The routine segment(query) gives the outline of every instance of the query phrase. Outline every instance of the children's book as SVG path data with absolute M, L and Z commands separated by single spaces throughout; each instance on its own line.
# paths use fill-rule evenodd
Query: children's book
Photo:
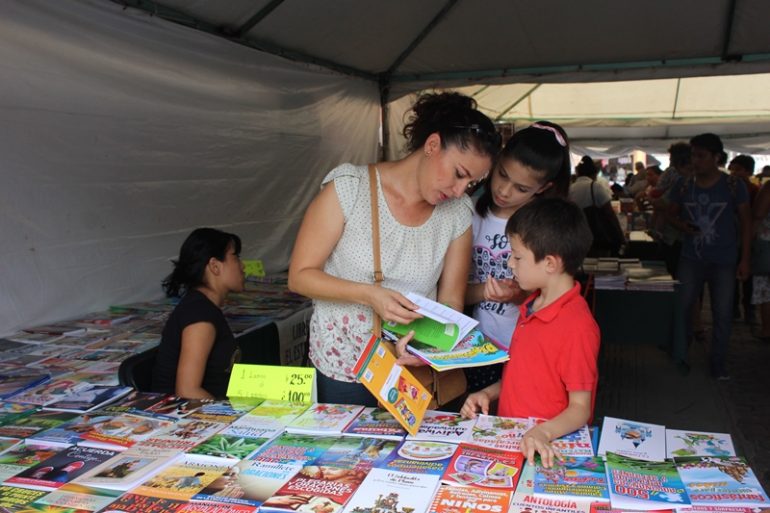
M 478 445 L 495 448 L 508 451 L 519 451 L 523 436 L 531 426 L 530 420 L 526 418 L 506 417 L 500 417 L 481 414 L 477 416 L 469 442 Z
M 418 430 L 425 412 L 432 399 L 432 395 L 408 369 L 396 363 L 396 358 L 390 344 L 372 336 L 360 356 L 353 370 L 359 380 L 400 423 L 409 434 L 415 434 Z
M 311 435 L 285 432 L 263 446 L 252 458 L 267 461 L 292 461 L 302 463 L 312 462 L 317 458 L 336 441 L 338 437 L 332 436 L 324 436 L 320 437 Z
M 468 487 L 440 486 L 429 508 L 429 513 L 507 513 L 513 492 L 507 490 L 496 490 L 481 488 Z
M 310 406 L 308 409 L 293 420 L 286 427 L 286 431 L 294 433 L 317 434 L 340 434 L 353 420 L 360 412 L 364 406 L 354 405 L 322 403 L 318 403 Z
M 131 387 L 100 385 L 90 385 L 65 396 L 59 400 L 46 404 L 45 409 L 63 411 L 69 411 L 79 413 L 93 411 L 109 404 L 127 395 L 133 390 Z
M 90 487 L 72 483 L 68 483 L 55 490 L 37 499 L 33 504 L 41 507 L 41 512 L 50 511 L 42 508 L 46 506 L 51 507 L 51 511 L 55 507 L 62 508 L 63 512 L 78 511 L 94 512 L 102 510 L 121 495 L 123 491 L 105 489 Z
M 224 474 L 233 464 L 233 461 L 226 464 L 218 463 L 188 455 L 184 455 L 181 459 L 167 467 L 131 491 L 136 494 L 179 500 L 189 500 L 213 481 Z
M 767 494 L 760 484 L 756 476 L 744 458 L 735 456 L 695 456 L 693 457 L 674 457 L 675 465 L 690 497 L 693 506 L 712 506 L 755 507 L 766 508 L 770 507 L 770 500 Z
M 344 509 L 344 513 L 426 513 L 432 502 L 433 497 L 439 485 L 439 477 L 428 474 L 414 474 L 381 469 L 372 469 L 350 499 Z
M 53 447 L 24 442 L 13 447 L 0 454 L 0 481 L 4 481 L 9 478 L 40 462 L 53 456 L 62 449 Z
M 488 488 L 505 489 L 513 492 L 516 488 L 524 463 L 524 457 L 522 453 L 502 450 L 487 447 L 461 443 L 458 448 L 442 478 L 442 482 L 456 486 L 470 486 Z
M 464 419 L 461 414 L 434 410 L 426 410 L 423 420 L 416 434 L 407 436 L 407 439 L 424 440 L 432 440 L 457 443 L 465 441 L 470 441 L 472 434 L 473 427 L 476 422 L 474 419 Z
M 0 436 L 26 439 L 41 431 L 52 428 L 71 420 L 78 415 L 70 412 L 48 411 L 36 411 L 10 423 L 0 426 Z
M 407 434 L 406 430 L 402 427 L 398 420 L 388 411 L 382 408 L 366 407 L 343 432 L 344 435 L 351 436 L 369 436 L 392 439 L 393 440 L 402 440 Z
M 34 405 L 32 405 L 10 402 L 0 401 L 0 425 L 11 424 L 27 415 L 31 414 L 39 409 Z
M 264 422 L 277 424 L 284 427 L 308 409 L 308 405 L 304 404 L 270 400 L 266 400 L 251 410 L 247 415 L 259 418 Z
M 326 466 L 306 465 L 271 497 L 266 500 L 259 509 L 262 513 L 297 511 L 305 513 L 339 513 L 353 494 L 358 488 L 367 474 L 367 470 L 360 470 Z
M 175 449 L 183 451 L 187 451 L 204 442 L 210 437 L 222 430 L 226 424 L 195 419 L 189 417 L 180 420 L 155 433 L 151 436 L 138 442 L 143 447 L 155 447 L 163 449 Z
M 577 499 L 599 501 L 609 501 L 609 494 L 604 461 L 602 457 L 565 457 L 563 461 L 556 459 L 552 467 L 547 468 L 542 465 L 538 456 L 536 460 L 534 480 L 534 495 L 539 497 L 559 499 Z
M 253 506 L 230 504 L 221 504 L 209 502 L 189 502 L 176 511 L 179 513 L 256 513 L 259 507 Z
M 51 373 L 39 369 L 25 368 L 0 373 L 0 399 L 5 399 L 37 386 L 51 379 Z M 24 402 L 22 401 L 16 401 L 14 398 L 14 402 Z
M 595 455 L 593 445 L 592 436 L 588 426 L 586 424 L 577 430 L 552 441 L 551 444 L 562 456 L 569 457 L 591 457 Z M 532 426 L 539 424 L 547 420 L 531 417 L 529 419 Z
M 115 451 L 85 447 L 71 447 L 65 449 L 33 466 L 4 481 L 10 485 L 43 490 L 54 490 L 69 482 L 105 461 L 113 457 L 116 453 Z
M 632 458 L 654 461 L 663 461 L 666 456 L 665 437 L 665 426 L 609 417 L 605 417 L 602 426 L 599 445 L 598 455 L 604 456 L 607 451 Z
M 450 350 L 444 350 L 419 342 L 413 342 L 407 345 L 407 350 L 438 372 L 459 368 L 483 366 L 507 362 L 509 358 L 507 350 L 498 346 L 477 329 L 473 329 L 466 335 Z M 397 336 L 388 337 L 397 340 Z
M 131 489 L 174 462 L 183 455 L 180 451 L 151 448 L 138 448 L 134 447 L 118 454 L 76 479 L 75 483 L 94 487 L 125 491 Z
M 510 505 L 509 513 L 589 513 L 591 508 L 591 504 L 596 503 L 587 499 L 564 499 L 536 496 L 534 492 L 535 466 L 525 462 L 518 484 Z
M 607 451 L 606 456 L 606 467 L 611 506 L 616 509 L 645 510 L 643 511 L 687 507 L 691 504 L 684 485 L 673 462 L 667 461 L 663 462 L 635 459 Z
M 366 437 L 353 437 L 341 436 L 334 443 L 315 460 L 314 465 L 323 466 L 330 466 L 360 469 L 369 469 L 381 465 L 400 445 L 399 441 L 380 438 Z
M 192 497 L 192 501 L 209 501 L 231 505 L 244 505 L 258 507 L 275 493 L 302 469 L 302 463 L 288 460 L 269 461 L 256 459 L 258 460 L 244 460 L 229 469 L 198 493 Z
M 703 432 L 697 431 L 666 429 L 666 442 L 667 458 L 694 456 L 736 456 L 732 440 L 731 435 L 726 433 Z
M 184 501 L 155 497 L 145 496 L 132 493 L 127 493 L 122 495 L 112 502 L 99 513 L 169 513 L 176 512 L 187 503 Z
M 29 489 L 6 485 L 0 485 L 0 512 L 5 513 L 14 513 L 26 511 L 33 512 L 37 510 L 26 508 L 31 504 L 48 493 L 47 491 Z
M 237 460 L 247 459 L 256 453 L 266 443 L 284 431 L 282 427 L 275 425 L 264 428 L 258 418 L 248 417 L 242 417 L 188 452 L 192 454 Z
M 442 476 L 446 471 L 457 448 L 455 444 L 444 442 L 424 440 L 404 440 L 396 451 L 391 453 L 379 467 L 384 469 L 410 473 L 421 473 Z
M 406 297 L 420 307 L 415 311 L 424 316 L 406 325 L 391 322 L 383 321 L 383 328 L 399 336 L 403 336 L 412 331 L 416 332 L 413 339 L 427 345 L 438 348 L 444 351 L 450 351 L 474 328 L 478 325 L 478 321 L 446 306 L 414 293 L 407 293 Z
M 110 419 L 92 424 L 92 429 L 82 435 L 81 445 L 121 450 L 147 439 L 172 425 L 174 421 L 158 416 L 141 413 L 124 413 L 116 415 Z

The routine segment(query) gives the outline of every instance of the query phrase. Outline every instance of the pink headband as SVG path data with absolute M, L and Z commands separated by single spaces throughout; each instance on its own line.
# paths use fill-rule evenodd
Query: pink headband
M 562 135 L 555 127 L 543 125 L 538 123 L 535 123 L 530 126 L 532 127 L 549 131 L 553 133 L 557 141 L 562 147 L 566 147 L 566 142 Z

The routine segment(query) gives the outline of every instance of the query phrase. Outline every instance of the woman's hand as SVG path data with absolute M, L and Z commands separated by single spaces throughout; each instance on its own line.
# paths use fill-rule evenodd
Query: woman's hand
M 397 359 L 396 363 L 405 366 L 423 366 L 427 364 L 415 356 L 409 353 L 406 349 L 407 344 L 413 339 L 415 332 L 411 330 L 408 334 L 401 338 L 399 340 L 395 345 Z
M 370 305 L 380 316 L 385 322 L 394 322 L 406 325 L 410 323 L 414 320 L 422 317 L 422 315 L 416 312 L 419 307 L 400 293 L 394 290 L 378 286 L 372 285 Z

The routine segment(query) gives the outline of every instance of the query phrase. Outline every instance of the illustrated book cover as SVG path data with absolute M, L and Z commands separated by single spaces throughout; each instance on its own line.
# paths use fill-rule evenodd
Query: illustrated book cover
M 611 506 L 617 509 L 644 510 L 653 510 L 689 507 L 690 501 L 686 489 L 673 462 L 667 461 L 661 462 L 636 459 L 613 453 L 606 452 L 606 467 Z
M 371 436 L 391 439 L 396 440 L 402 440 L 407 434 L 406 430 L 402 427 L 400 423 L 387 409 L 371 407 L 366 407 L 343 432 L 344 435 L 351 436 Z
M 406 439 L 427 440 L 432 440 L 459 443 L 465 441 L 470 441 L 472 436 L 473 427 L 477 422 L 473 419 L 465 419 L 460 414 L 456 413 L 433 410 L 426 410 L 423 420 L 417 432 L 413 435 L 408 435 Z
M 690 497 L 693 506 L 723 506 L 767 508 L 770 504 L 767 493 L 762 487 L 753 471 L 744 458 L 735 456 L 696 456 L 692 457 L 675 457 L 674 461 L 677 469 Z
M 350 499 L 343 511 L 347 513 L 426 513 L 439 485 L 439 477 L 428 474 L 416 474 L 380 469 L 373 469 L 367 476 Z
M 455 486 L 470 486 L 511 490 L 512 493 L 516 488 L 524 463 L 524 456 L 521 452 L 507 451 L 487 447 L 461 443 L 453 456 L 449 466 L 442 477 L 442 482 Z
M 731 435 L 726 433 L 720 433 L 684 430 L 666 429 L 666 444 L 667 458 L 695 456 L 734 456 L 736 455 Z
M 605 417 L 602 426 L 597 454 L 603 456 L 609 452 L 633 458 L 651 461 L 663 461 L 666 456 L 666 440 L 665 427 L 660 425 L 610 417 Z
M 286 427 L 286 431 L 294 433 L 317 434 L 340 434 L 353 420 L 360 412 L 364 406 L 355 405 L 322 403 L 316 403 L 307 408 L 305 411 L 293 420 Z
M 609 501 L 609 494 L 604 459 L 600 457 L 565 457 L 563 461 L 556 459 L 552 467 L 548 468 L 541 465 L 539 455 L 536 460 L 534 479 L 534 495 L 545 498 L 566 499 L 584 499 L 598 501 Z
M 33 466 L 6 480 L 5 483 L 10 485 L 43 490 L 53 490 L 60 487 L 116 455 L 115 451 L 94 448 L 74 446 L 63 450 Z
M 528 418 L 506 417 L 502 417 L 480 414 L 477 417 L 469 442 L 478 445 L 509 451 L 519 451 L 524 433 L 531 427 L 531 423 Z

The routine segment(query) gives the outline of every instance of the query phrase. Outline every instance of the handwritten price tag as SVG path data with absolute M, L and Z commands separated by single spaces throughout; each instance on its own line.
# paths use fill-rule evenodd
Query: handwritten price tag
M 262 260 L 254 259 L 241 259 L 244 266 L 244 272 L 245 276 L 249 276 L 264 277 L 265 273 L 263 264 Z
M 299 403 L 310 403 L 315 379 L 315 368 L 260 365 L 242 364 L 235 364 L 232 371 L 227 392 L 227 397 L 255 397 L 266 399 Z

